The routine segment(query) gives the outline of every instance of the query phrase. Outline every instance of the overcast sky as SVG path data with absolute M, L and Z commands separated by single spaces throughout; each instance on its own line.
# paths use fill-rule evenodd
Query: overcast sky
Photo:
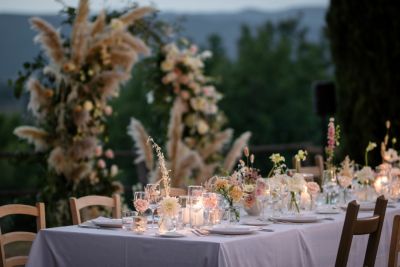
M 136 2 L 142 5 L 153 4 L 162 11 L 187 12 L 230 12 L 245 9 L 253 9 L 271 11 L 303 6 L 312 6 L 327 7 L 330 0 L 151 0 L 137 0 Z M 0 0 L 0 13 L 54 13 L 60 10 L 60 4 L 55 0 Z M 119 8 L 118 7 L 124 6 L 133 1 L 125 0 L 91 0 L 91 6 L 94 11 L 105 7 Z M 66 4 L 75 6 L 78 0 L 63 0 Z

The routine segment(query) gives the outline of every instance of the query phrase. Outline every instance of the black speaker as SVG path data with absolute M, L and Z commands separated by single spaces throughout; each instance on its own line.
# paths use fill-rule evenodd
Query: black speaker
M 314 99 L 315 111 L 319 116 L 331 116 L 335 114 L 336 110 L 336 103 L 335 84 L 331 81 L 318 81 L 313 84 L 315 95 Z

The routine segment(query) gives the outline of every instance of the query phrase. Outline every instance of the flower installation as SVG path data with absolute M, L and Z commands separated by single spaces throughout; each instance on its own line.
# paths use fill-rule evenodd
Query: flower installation
M 119 168 L 109 163 L 114 156 L 113 150 L 103 148 L 106 144 L 106 121 L 113 111 L 108 102 L 119 95 L 119 85 L 129 79 L 131 70 L 140 54 L 149 55 L 149 50 L 142 40 L 132 35 L 126 28 L 147 14 L 154 12 L 154 8 L 148 7 L 136 8 L 110 21 L 106 20 L 105 12 L 101 12 L 94 21 L 89 20 L 89 0 L 81 0 L 74 19 L 70 36 L 62 37 L 54 27 L 42 19 L 35 17 L 30 19 L 31 26 L 39 33 L 35 39 L 41 46 L 48 59 L 45 65 L 37 75 L 33 74 L 27 83 L 30 98 L 28 108 L 34 117 L 36 126 L 20 126 L 14 130 L 15 135 L 34 145 L 35 151 L 46 155 L 48 170 L 48 186 L 42 192 L 43 197 L 49 197 L 46 202 L 55 206 L 51 210 L 57 209 L 61 217 L 54 224 L 66 223 L 69 215 L 67 203 L 68 197 L 92 194 L 110 194 L 121 185 L 113 184 Z
M 225 120 L 223 114 L 218 107 L 218 102 L 222 96 L 211 83 L 212 79 L 204 75 L 204 60 L 212 55 L 206 51 L 199 53 L 195 45 L 187 45 L 180 49 L 175 43 L 165 45 L 161 48 L 159 54 L 155 56 L 160 63 L 153 72 L 159 72 L 160 80 L 155 81 L 157 88 L 150 92 L 155 100 L 150 105 L 166 104 L 171 106 L 166 138 L 167 164 L 173 178 L 173 186 L 180 187 L 190 184 L 201 184 L 206 177 L 210 177 L 217 173 L 220 167 L 228 172 L 232 170 L 241 154 L 249 139 L 251 134 L 247 132 L 243 134 L 235 141 L 223 160 L 222 155 L 223 151 L 232 138 L 233 131 L 229 129 L 222 130 Z M 136 163 L 144 161 L 149 173 L 149 181 L 157 181 L 159 172 L 154 170 L 152 155 L 149 148 L 144 141 L 148 135 L 143 125 L 133 117 L 127 131 L 134 140 L 138 156 L 135 160 Z

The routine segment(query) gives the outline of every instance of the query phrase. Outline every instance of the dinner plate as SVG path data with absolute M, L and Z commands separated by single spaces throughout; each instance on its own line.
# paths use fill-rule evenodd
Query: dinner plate
M 174 238 L 185 237 L 185 235 L 181 233 L 177 232 L 165 232 L 167 233 L 163 233 L 157 234 L 157 236 L 167 238 Z
M 120 219 L 96 219 L 92 220 L 92 224 L 93 222 L 96 226 L 110 228 L 122 228 L 122 220 Z
M 217 225 L 217 226 L 206 228 L 205 229 L 214 234 L 229 235 L 239 235 L 250 234 L 257 230 L 259 228 L 255 227 L 242 225 Z
M 315 213 L 320 214 L 338 214 L 340 213 L 340 209 L 339 208 L 327 207 L 320 207 L 322 208 L 318 208 L 315 212 Z
M 301 223 L 311 223 L 318 222 L 320 219 L 316 216 L 312 216 L 306 215 L 308 216 L 286 216 L 272 217 L 272 220 L 280 222 Z
M 243 224 L 241 225 L 256 226 L 266 226 L 271 224 L 271 223 L 267 221 L 263 221 L 258 219 L 245 219 L 239 223 Z

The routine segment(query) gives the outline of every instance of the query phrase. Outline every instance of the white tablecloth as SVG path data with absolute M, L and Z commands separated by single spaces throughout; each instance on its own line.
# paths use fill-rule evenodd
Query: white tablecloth
M 258 266 L 285 267 L 296 266 L 313 267 L 325 267 L 334 266 L 337 251 L 344 219 L 344 213 L 337 215 L 326 215 L 336 219 L 332 221 L 325 221 L 318 223 L 296 225 L 290 224 L 274 224 L 268 227 L 275 232 L 257 232 L 251 235 L 235 236 L 224 236 L 212 235 L 204 237 L 198 237 L 190 233 L 184 238 L 162 238 L 149 234 L 139 235 L 121 230 L 93 229 L 82 228 L 72 226 L 48 229 L 40 231 L 34 242 L 29 256 L 28 267 L 63 266 L 94 266 L 98 267 L 105 266 L 158 266 L 162 267 L 175 266 L 191 267 L 202 266 L 227 266 L 254 267 Z M 388 208 L 386 215 L 375 267 L 387 266 L 391 232 L 394 214 L 400 214 L 400 208 Z M 366 249 L 367 236 L 355 236 L 353 240 L 348 266 L 362 266 Z M 372 212 L 360 212 L 359 217 L 370 216 Z

